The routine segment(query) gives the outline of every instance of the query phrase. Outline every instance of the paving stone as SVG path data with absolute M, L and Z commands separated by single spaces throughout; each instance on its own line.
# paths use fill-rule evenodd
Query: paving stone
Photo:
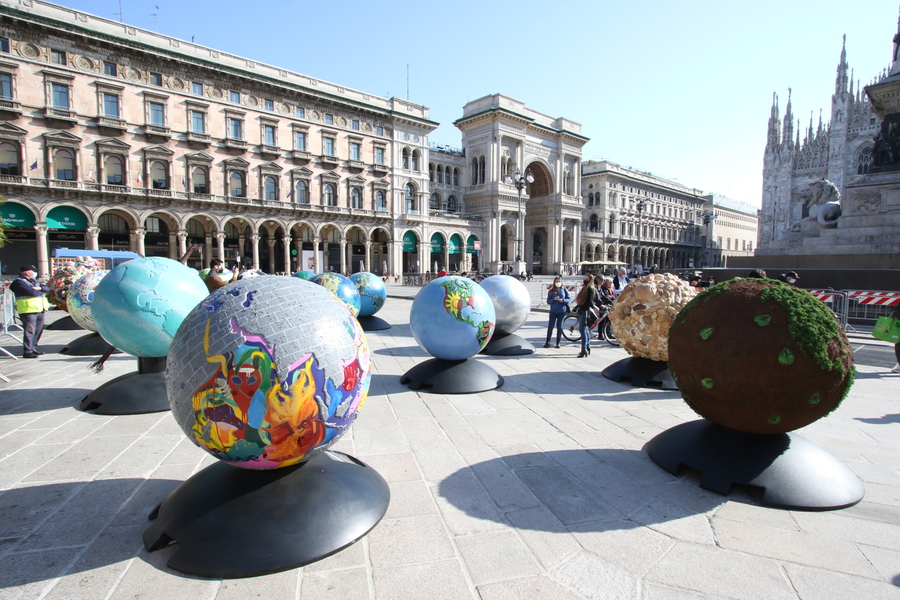
M 432 600 L 463 600 L 469 598 L 474 600 L 478 597 L 470 588 L 457 559 L 419 564 L 412 564 L 388 568 L 374 569 L 374 583 L 376 598 L 395 600 L 421 600 L 425 598 Z
M 502 527 L 502 520 L 495 504 L 470 469 L 466 468 L 441 482 L 435 491 L 435 502 L 448 528 L 456 535 L 461 535 L 496 530 Z
M 82 549 L 75 548 L 61 548 L 57 549 L 34 552 L 14 552 L 5 556 L 3 560 L 3 567 L 0 571 L 0 599 L 4 600 L 40 598 L 44 591 L 52 587 L 52 579 L 63 574 L 69 565 Z
M 552 569 L 582 550 L 581 546 L 577 540 L 549 510 L 542 506 L 537 508 L 521 510 L 507 513 L 506 516 L 512 526 L 517 529 L 519 534 L 530 550 L 545 569 Z
M 447 559 L 454 557 L 454 550 L 447 536 L 440 518 L 436 515 L 421 516 L 390 519 L 384 519 L 367 537 L 371 562 L 374 567 L 394 566 Z
M 136 441 L 133 436 L 110 436 L 99 438 L 87 438 L 76 443 L 54 458 L 52 462 L 43 466 L 23 479 L 24 482 L 35 483 L 47 481 L 76 480 L 90 479 L 101 469 L 106 466 L 117 456 Z
M 518 600 L 529 599 L 552 600 L 582 600 L 583 596 L 565 588 L 548 577 L 540 576 L 506 581 L 482 585 L 477 588 L 481 600 Z
M 419 480 L 421 476 L 413 454 L 409 452 L 402 453 L 371 455 L 365 457 L 364 462 L 373 468 L 389 483 L 404 481 Z
M 634 524 L 629 528 L 620 523 L 602 522 L 604 523 L 582 523 L 571 528 L 573 538 L 586 550 L 603 559 L 641 577 L 645 576 L 677 542 L 669 536 L 646 527 L 640 527 Z
M 431 493 L 425 483 L 421 481 L 406 481 L 390 483 L 391 496 L 390 503 L 385 518 L 391 518 L 425 515 L 437 513 L 437 507 Z
M 304 574 L 328 571 L 341 571 L 352 568 L 368 566 L 368 536 L 364 538 L 332 555 L 303 567 L 302 570 Z
M 789 564 L 785 564 L 785 569 L 790 580 L 797 592 L 797 597 L 801 600 L 844 600 L 850 598 L 864 598 L 868 600 L 895 600 L 900 597 L 900 590 L 896 585 L 840 573 L 834 573 L 826 570 L 816 569 Z
M 472 471 L 487 491 L 493 501 L 501 511 L 505 511 L 538 506 L 539 502 L 531 492 L 516 476 L 513 470 L 506 465 L 502 460 L 497 459 L 472 465 Z
M 612 517 L 617 514 L 611 506 L 597 499 L 593 493 L 569 473 L 559 468 L 535 467 L 516 470 L 516 475 L 564 524 L 569 525 L 581 522 L 601 520 Z
M 370 597 L 367 573 L 365 568 L 357 568 L 342 570 L 339 577 L 324 573 L 304 573 L 301 583 L 300 597 L 326 600 L 331 599 L 337 600 L 356 599 L 362 600 Z M 249 596 L 234 596 L 235 600 L 240 600 Z
M 593 599 L 626 600 L 640 600 L 640 580 L 631 573 L 615 565 L 596 556 L 583 552 L 556 568 L 551 574 L 554 579 L 565 586 L 573 589 L 587 598 Z
M 540 574 L 540 569 L 524 545 L 514 533 L 509 531 L 496 532 L 455 538 L 456 543 L 471 578 L 476 585 L 509 579 L 515 579 Z
M 869 561 L 872 566 L 878 571 L 885 581 L 900 586 L 900 551 L 885 549 L 860 544 L 856 545 Z

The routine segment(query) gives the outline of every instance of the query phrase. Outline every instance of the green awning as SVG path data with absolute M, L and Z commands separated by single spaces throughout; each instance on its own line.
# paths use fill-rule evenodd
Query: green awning
M 444 240 L 443 236 L 439 233 L 434 233 L 431 238 L 430 243 L 432 253 L 442 253 L 444 248 Z
M 462 243 L 462 238 L 457 234 L 453 234 L 450 239 L 448 246 L 450 255 L 456 255 L 460 254 Z
M 46 218 L 47 226 L 52 229 L 82 230 L 83 231 L 87 229 L 87 217 L 80 211 L 73 207 L 61 206 L 55 208 L 50 211 Z
M 20 228 L 32 228 L 35 224 L 35 218 L 30 209 L 20 204 L 13 202 L 8 202 L 0 206 L 0 218 L 6 226 Z
M 478 241 L 474 235 L 470 235 L 467 240 L 466 245 L 466 253 L 473 254 L 477 253 L 476 244 Z
M 411 231 L 407 231 L 403 236 L 403 252 L 416 252 L 417 241 L 417 237 L 415 233 Z

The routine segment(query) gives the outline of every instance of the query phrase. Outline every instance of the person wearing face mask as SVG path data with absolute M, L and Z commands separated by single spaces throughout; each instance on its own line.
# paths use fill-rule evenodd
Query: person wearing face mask
M 788 271 L 788 272 L 779 276 L 779 280 L 783 281 L 787 283 L 792 286 L 796 286 L 799 279 L 799 275 L 794 271 Z
M 550 313 L 545 344 L 543 348 L 549 348 L 553 328 L 556 327 L 556 348 L 560 348 L 560 342 L 562 331 L 562 323 L 568 309 L 568 303 L 572 300 L 568 291 L 564 286 L 562 278 L 558 276 L 554 278 L 553 283 L 548 292 L 547 299 L 547 304 L 550 305 Z
M 591 275 L 585 275 L 583 279 L 583 285 L 576 298 L 576 302 L 578 309 L 578 327 L 581 334 L 581 351 L 577 357 L 580 358 L 590 355 L 590 342 L 591 332 L 587 324 L 587 319 L 588 313 L 598 302 L 596 289 Z
M 23 358 L 32 359 L 44 354 L 36 348 L 43 331 L 45 314 L 51 308 L 45 294 L 51 291 L 49 287 L 38 282 L 36 278 L 36 268 L 32 265 L 25 265 L 20 268 L 20 276 L 10 284 L 9 289 L 14 293 L 16 300 L 16 309 L 23 327 Z
M 624 267 L 620 267 L 617 272 L 617 273 L 613 278 L 613 290 L 615 295 L 618 296 L 624 289 L 629 283 L 629 279 L 627 273 L 627 271 Z

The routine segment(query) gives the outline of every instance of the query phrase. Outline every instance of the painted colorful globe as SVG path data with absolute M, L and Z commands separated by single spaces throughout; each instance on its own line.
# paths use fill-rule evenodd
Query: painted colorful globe
M 825 305 L 809 293 L 778 281 L 763 279 L 737 279 L 718 284 L 701 293 L 683 308 L 669 331 L 669 367 L 687 404 L 700 415 L 721 425 L 744 432 L 766 434 L 784 433 L 807 425 L 833 411 L 847 394 L 854 380 L 853 351 L 841 326 Z
M 70 261 L 66 261 L 47 282 L 50 291 L 47 295 L 48 300 L 60 309 L 66 311 L 68 310 L 66 298 L 70 288 L 78 279 L 89 272 L 101 270 L 101 263 L 93 258 L 80 256 Z
M 364 317 L 373 315 L 383 307 L 387 297 L 386 287 L 380 277 L 370 272 L 359 272 L 354 274 L 349 278 L 354 284 L 360 296 L 360 307 L 359 316 Z
M 293 276 L 303 280 L 309 280 L 316 275 L 314 272 L 306 270 L 300 270 L 294 273 L 293 272 Z
M 189 313 L 176 334 L 167 358 L 166 384 L 173 415 L 188 438 L 218 459 L 248 469 L 272 469 L 292 465 L 311 458 L 336 442 L 349 429 L 368 394 L 371 378 L 371 360 L 366 338 L 358 322 L 328 290 L 298 278 L 269 276 L 236 282 L 213 293 Z
M 518 279 L 507 275 L 496 275 L 485 279 L 479 284 L 487 292 L 493 303 L 496 315 L 496 329 L 498 333 L 511 334 L 520 328 L 526 321 L 530 313 L 531 299 L 527 289 Z
M 66 296 L 66 301 L 68 312 L 78 325 L 92 332 L 97 331 L 93 318 L 91 309 L 94 292 L 101 279 L 110 272 L 107 270 L 92 271 L 80 277 L 71 287 Z
M 434 280 L 419 291 L 410 309 L 410 326 L 416 340 L 428 353 L 437 358 L 447 360 L 463 360 L 475 355 L 483 349 L 493 335 L 496 319 L 494 305 L 486 291 L 470 279 L 456 276 L 446 276 Z
M 350 310 L 354 317 L 359 315 L 361 302 L 359 293 L 355 284 L 348 278 L 342 275 L 335 273 L 325 273 L 313 276 L 310 281 L 327 289 L 336 295 Z
M 98 331 L 107 342 L 123 351 L 139 357 L 161 357 L 167 354 L 172 340 L 183 319 L 208 293 L 206 286 L 194 270 L 172 259 L 156 257 L 145 257 L 128 261 L 111 270 L 97 285 L 92 302 L 92 315 Z

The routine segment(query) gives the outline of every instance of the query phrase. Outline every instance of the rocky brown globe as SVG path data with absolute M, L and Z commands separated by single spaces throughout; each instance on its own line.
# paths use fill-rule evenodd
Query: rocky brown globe
M 738 279 L 721 283 L 700 294 L 681 311 L 669 331 L 669 366 L 685 401 L 700 415 L 721 425 L 744 432 L 770 434 L 787 432 L 807 425 L 835 410 L 848 392 L 854 379 L 853 352 L 840 325 L 825 305 L 806 291 L 774 280 Z

